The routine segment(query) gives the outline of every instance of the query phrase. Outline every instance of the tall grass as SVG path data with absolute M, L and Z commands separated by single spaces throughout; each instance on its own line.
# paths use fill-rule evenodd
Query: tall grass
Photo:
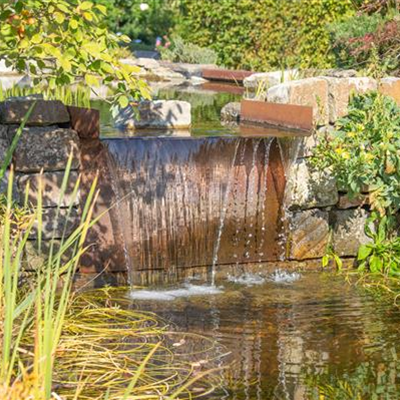
M 39 94 L 42 95 L 45 100 L 60 100 L 66 105 L 83 107 L 87 108 L 91 108 L 91 89 L 86 86 L 78 85 L 74 87 L 66 87 L 46 88 L 14 85 L 10 88 L 4 89 L 0 83 L 0 101 L 3 101 L 10 97 L 19 97 Z
M 73 291 L 73 279 L 81 257 L 87 249 L 85 244 L 88 231 L 103 215 L 94 217 L 93 212 L 99 192 L 97 188 L 97 176 L 94 180 L 81 211 L 81 221 L 72 234 L 67 235 L 66 224 L 60 244 L 54 238 L 47 247 L 42 239 L 43 219 L 43 181 L 39 185 L 36 203 L 17 206 L 13 200 L 13 187 L 14 173 L 12 165 L 9 170 L 7 194 L 2 198 L 0 226 L 2 232 L 0 246 L 0 399 L 15 400 L 39 400 L 82 399 L 127 400 L 192 399 L 213 391 L 218 384 L 208 371 L 198 371 L 191 361 L 178 354 L 166 330 L 154 315 L 131 310 L 123 310 L 116 304 L 100 301 L 97 294 L 76 296 Z M 41 268 L 28 274 L 24 269 L 26 245 L 33 234 L 37 236 L 37 249 L 46 259 Z M 60 192 L 55 219 L 60 217 L 71 170 L 72 154 L 68 161 Z M 80 182 L 79 177 L 73 190 L 66 217 L 68 221 L 79 192 Z M 0 171 L 0 178 L 4 178 L 8 166 L 11 160 L 12 146 Z M 17 138 L 21 135 L 26 121 L 33 109 L 33 105 L 17 133 Z M 190 389 L 196 385 L 196 396 Z M 212 366 L 213 361 L 211 356 L 207 365 Z M 29 186 L 24 197 L 28 199 Z

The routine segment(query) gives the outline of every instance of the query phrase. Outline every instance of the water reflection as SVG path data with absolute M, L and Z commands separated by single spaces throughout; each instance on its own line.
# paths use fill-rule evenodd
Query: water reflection
M 240 281 L 217 283 L 224 287 L 224 293 L 175 298 L 171 301 L 134 301 L 135 307 L 156 312 L 175 324 L 176 330 L 192 332 L 208 336 L 217 341 L 217 349 L 221 354 L 229 350 L 231 354 L 229 360 L 234 363 L 229 372 L 225 372 L 225 389 L 210 399 L 263 400 L 273 399 L 304 400 L 310 398 L 310 392 L 307 388 L 309 378 L 324 373 L 338 377 L 355 372 L 360 365 L 367 362 L 372 370 L 389 370 L 397 376 L 393 360 L 386 359 L 385 353 L 390 349 L 399 349 L 398 336 L 400 312 L 389 304 L 379 303 L 363 291 L 346 284 L 342 278 L 326 274 L 303 273 L 301 278 L 285 284 L 275 282 L 270 276 L 265 278 L 265 284 L 249 286 Z

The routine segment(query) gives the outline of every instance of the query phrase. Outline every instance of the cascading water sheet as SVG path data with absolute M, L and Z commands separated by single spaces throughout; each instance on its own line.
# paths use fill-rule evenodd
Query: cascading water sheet
M 211 267 L 215 268 L 220 265 L 279 260 L 283 250 L 277 240 L 281 231 L 281 208 L 285 185 L 285 175 L 277 139 L 271 138 L 149 138 L 112 139 L 103 141 L 107 148 L 108 165 L 117 209 L 114 213 L 115 221 L 122 233 L 128 269 L 136 271 L 151 270 L 169 270 L 174 268 Z

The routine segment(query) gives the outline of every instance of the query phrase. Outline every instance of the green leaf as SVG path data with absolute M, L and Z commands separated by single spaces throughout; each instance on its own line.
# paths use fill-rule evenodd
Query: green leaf
M 80 7 L 80 10 L 84 11 L 89 10 L 93 7 L 93 3 L 89 1 L 84 1 L 84 2 L 80 4 L 79 9 Z
M 360 261 L 364 261 L 365 260 L 371 255 L 372 251 L 372 247 L 369 245 L 361 245 L 358 252 L 358 257 L 356 258 Z
M 125 108 L 128 107 L 129 103 L 129 101 L 128 97 L 123 95 L 124 96 L 120 96 L 118 100 L 119 104 L 121 108 Z

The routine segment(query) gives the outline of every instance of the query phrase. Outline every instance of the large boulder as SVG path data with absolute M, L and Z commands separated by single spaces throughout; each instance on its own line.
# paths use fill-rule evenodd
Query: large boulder
M 329 241 L 329 212 L 314 209 L 313 210 L 302 211 L 294 213 L 291 219 L 289 239 L 289 259 L 294 260 L 302 260 L 322 258 L 326 253 L 326 251 Z
M 291 167 L 287 181 L 285 193 L 285 205 L 291 210 L 304 210 L 306 209 L 326 207 L 335 205 L 339 200 L 338 191 L 334 177 L 327 172 L 323 172 L 313 169 L 308 159 L 298 159 Z
M 16 171 L 21 172 L 39 172 L 43 169 L 45 171 L 61 171 L 65 170 L 71 152 L 73 156 L 71 168 L 74 170 L 79 168 L 80 162 L 79 139 L 78 134 L 74 131 L 70 129 L 66 129 L 47 127 L 30 127 L 25 128 L 19 140 L 13 159 Z M 13 137 L 17 129 L 10 130 L 11 137 Z
M 363 94 L 373 90 L 377 90 L 378 86 L 376 79 L 365 77 L 339 78 L 329 77 L 325 77 L 328 84 L 329 92 L 329 122 L 334 123 L 340 118 L 348 114 L 348 105 L 352 94 Z
M 124 109 L 122 109 L 116 119 L 116 125 L 121 128 L 129 130 L 142 129 L 188 129 L 191 125 L 191 106 L 189 102 L 170 100 L 159 100 L 151 102 L 141 102 L 136 110 L 130 106 Z
M 78 180 L 78 174 L 76 171 L 72 171 L 69 177 L 67 186 L 62 199 L 61 198 L 61 190 L 65 174 L 64 170 L 56 172 L 49 172 L 42 174 L 35 174 L 21 175 L 18 179 L 18 186 L 20 193 L 25 193 L 28 184 L 28 201 L 32 204 L 36 204 L 39 190 L 40 180 L 42 180 L 42 185 L 43 189 L 42 200 L 43 207 L 57 207 L 58 205 L 62 207 L 68 207 L 71 205 L 79 206 L 79 195 L 73 196 L 74 189 Z
M 26 126 L 45 126 L 69 123 L 70 117 L 66 106 L 60 101 L 48 101 L 41 99 L 36 99 L 12 98 L 0 103 L 0 123 L 5 124 L 21 124 L 21 123 L 35 101 L 36 103 L 32 112 L 27 122 Z
M 333 227 L 332 243 L 334 251 L 341 257 L 353 257 L 357 255 L 359 247 L 364 244 L 370 243 L 371 239 L 366 236 L 365 231 L 365 226 L 370 213 L 362 209 L 352 209 L 350 210 L 336 210 L 331 212 L 331 219 Z
M 392 97 L 397 103 L 400 107 L 400 78 L 392 77 L 386 77 L 388 78 L 383 78 L 379 83 L 379 91 L 383 94 Z
M 304 106 L 309 106 L 313 108 L 314 123 L 318 125 L 325 125 L 329 123 L 329 109 L 328 102 L 329 98 L 328 93 L 328 83 L 326 79 L 322 78 L 308 78 L 299 80 L 288 82 L 271 87 L 267 92 L 267 101 L 272 103 L 289 104 Z

